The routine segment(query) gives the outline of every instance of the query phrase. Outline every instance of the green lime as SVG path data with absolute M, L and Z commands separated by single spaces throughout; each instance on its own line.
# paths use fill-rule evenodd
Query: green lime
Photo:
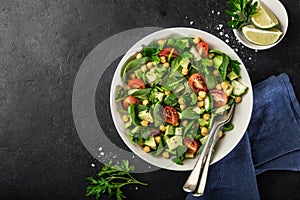
M 278 26 L 278 21 L 276 17 L 273 13 L 262 1 L 258 1 L 257 12 L 251 18 L 253 24 L 260 28 L 265 29 L 267 29 L 275 27 L 277 24 Z
M 269 45 L 274 43 L 279 40 L 279 39 L 282 34 L 282 33 L 279 29 L 273 28 L 266 30 L 257 28 L 253 25 L 248 25 L 243 27 L 242 26 L 242 31 L 246 38 L 251 42 L 258 45 Z

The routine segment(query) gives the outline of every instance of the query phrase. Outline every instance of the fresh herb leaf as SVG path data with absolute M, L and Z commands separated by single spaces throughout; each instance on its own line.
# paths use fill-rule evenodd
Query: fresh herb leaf
M 148 184 L 138 181 L 129 173 L 134 171 L 134 166 L 130 166 L 128 160 L 122 160 L 122 163 L 119 165 L 112 165 L 112 162 L 110 162 L 104 166 L 101 170 L 97 175 L 98 179 L 94 179 L 93 177 L 88 177 L 87 179 L 90 183 L 90 184 L 86 189 L 86 196 L 95 196 L 97 200 L 98 199 L 102 196 L 100 195 L 108 194 L 110 198 L 111 197 L 115 197 L 115 199 L 120 200 L 126 198 L 123 193 L 121 189 L 123 186 L 131 184 L 138 184 L 146 186 Z
M 228 25 L 232 27 L 234 29 L 239 29 L 243 26 L 248 23 L 251 17 L 252 16 L 257 12 L 256 10 L 258 3 L 259 2 L 254 2 L 253 4 L 253 0 L 230 0 L 228 3 L 230 10 L 226 10 L 225 12 L 232 18 L 230 22 L 228 22 Z

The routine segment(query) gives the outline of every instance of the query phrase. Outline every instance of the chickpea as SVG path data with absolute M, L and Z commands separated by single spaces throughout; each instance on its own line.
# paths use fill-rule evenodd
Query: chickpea
M 150 147 L 148 146 L 144 146 L 143 151 L 146 153 L 150 152 Z
M 165 63 L 166 61 L 166 57 L 164 56 L 163 55 L 160 59 L 161 64 L 162 63 Z
M 187 75 L 189 71 L 188 68 L 184 68 L 183 67 L 182 72 L 183 75 Z
M 235 96 L 235 101 L 236 103 L 240 103 L 242 101 L 242 97 L 241 96 L 237 96 L 236 98 Z
M 162 157 L 167 158 L 165 159 L 169 158 L 169 152 L 165 151 L 162 153 Z
M 129 77 L 131 78 L 129 79 L 135 79 L 136 77 L 135 73 L 131 73 Z
M 141 69 L 142 72 L 146 72 L 147 70 L 147 66 L 146 65 L 142 65 L 140 69 Z
M 161 136 L 158 136 L 154 137 L 156 143 L 159 144 L 161 143 Z
M 216 87 L 217 90 L 222 90 L 222 88 L 221 84 L 217 84 Z
M 208 131 L 207 127 L 202 127 L 201 130 L 201 134 L 202 136 L 206 136 L 208 132 Z
M 136 59 L 139 59 L 143 57 L 141 53 L 139 53 L 136 55 Z
M 141 125 L 145 127 L 148 126 L 149 122 L 150 121 L 143 120 L 139 123 L 141 123 Z
M 210 59 L 209 62 L 209 66 L 213 66 L 214 63 L 212 59 Z
M 123 122 L 128 122 L 129 120 L 129 119 L 128 115 L 123 115 L 122 118 Z
M 158 44 L 162 46 L 165 44 L 165 40 L 163 39 L 161 39 L 157 41 Z
M 203 113 L 203 119 L 205 120 L 209 120 L 210 116 L 210 114 L 209 113 L 205 113 L 204 115 Z
M 216 76 L 220 75 L 219 74 L 219 70 L 213 70 L 213 74 Z
M 171 94 L 171 91 L 167 90 L 166 92 L 165 90 L 165 95 L 167 96 Z
M 204 100 L 200 101 L 199 100 L 198 105 L 200 108 L 204 106 L 204 101 L 202 101 Z
M 199 101 L 203 101 L 203 98 L 199 96 L 197 96 L 197 100 Z
M 209 53 L 209 58 L 213 59 L 212 58 L 216 55 L 213 53 Z
M 183 110 L 187 107 L 186 106 L 185 104 L 181 104 L 180 107 L 181 110 Z
M 181 124 L 182 124 L 183 127 L 186 127 L 187 123 L 188 125 L 188 120 L 183 120 Z
M 164 125 L 160 125 L 160 130 L 164 132 L 165 130 L 166 132 L 166 126 Z
M 195 44 L 198 44 L 201 40 L 199 37 L 195 37 L 193 40 L 194 45 Z
M 148 62 L 146 65 L 148 69 L 151 69 L 153 67 L 153 63 L 152 62 Z
M 224 82 L 221 83 L 221 88 L 222 86 L 223 90 L 227 90 L 229 86 L 228 87 L 228 83 L 224 81 Z
M 149 100 L 145 99 L 146 100 L 143 100 L 142 104 L 145 106 L 149 104 Z
M 183 98 L 179 98 L 178 101 L 179 104 L 181 105 L 185 104 L 185 102 Z
M 198 94 L 199 97 L 203 99 L 206 97 L 206 92 L 204 91 L 199 91 Z
M 165 62 L 164 64 L 163 62 L 163 67 L 167 68 L 171 67 L 170 66 L 169 62 Z
M 223 135 L 223 131 L 221 129 L 218 133 L 218 137 L 221 138 Z
M 156 72 L 155 68 L 151 68 L 150 71 L 150 72 L 155 73 L 156 73 Z

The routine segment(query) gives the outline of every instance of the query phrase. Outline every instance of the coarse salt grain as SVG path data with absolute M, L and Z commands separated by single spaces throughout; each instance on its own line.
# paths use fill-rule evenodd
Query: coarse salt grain
M 91 167 L 95 167 L 95 164 L 93 163 L 92 162 Z
M 102 151 L 102 147 L 100 147 L 99 146 L 98 151 Z
M 100 152 L 100 155 L 103 156 L 104 154 L 104 152 Z
M 190 25 L 191 25 L 195 22 L 192 21 L 190 21 Z

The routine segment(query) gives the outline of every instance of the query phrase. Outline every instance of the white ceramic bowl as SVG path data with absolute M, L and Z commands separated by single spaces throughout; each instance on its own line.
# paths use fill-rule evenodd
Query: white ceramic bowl
M 132 144 L 128 136 L 125 131 L 124 123 L 122 120 L 120 115 L 117 110 L 122 104 L 114 102 L 115 96 L 115 90 L 117 85 L 124 85 L 121 79 L 121 69 L 126 61 L 137 52 L 141 50 L 143 45 L 146 45 L 155 40 L 168 37 L 198 36 L 210 46 L 210 49 L 216 49 L 226 53 L 228 55 L 233 59 L 238 60 L 241 64 L 241 82 L 249 87 L 248 92 L 243 97 L 243 101 L 236 107 L 232 122 L 234 123 L 235 127 L 232 131 L 228 132 L 219 142 L 215 152 L 213 156 L 212 163 L 215 163 L 223 158 L 234 149 L 244 134 L 249 123 L 252 111 L 253 97 L 252 88 L 250 78 L 244 65 L 238 56 L 228 45 L 218 38 L 206 32 L 200 30 L 189 28 L 170 28 L 152 33 L 139 41 L 126 53 L 120 62 L 115 72 L 111 85 L 110 102 L 112 117 L 117 130 L 120 136 L 127 146 L 139 157 L 152 164 L 159 167 L 171 170 L 182 171 L 191 170 L 196 162 L 196 159 L 185 159 L 183 165 L 178 165 L 172 162 L 171 159 L 167 159 L 160 157 L 154 157 L 151 155 L 143 152 L 142 148 L 136 144 Z
M 257 50 L 263 50 L 268 49 L 278 44 L 284 37 L 287 31 L 288 27 L 288 17 L 287 12 L 285 8 L 282 3 L 278 0 L 259 0 L 261 1 L 272 11 L 277 18 L 279 22 L 278 28 L 283 32 L 283 33 L 280 38 L 277 42 L 272 44 L 263 46 L 254 44 L 247 40 L 241 30 L 239 30 L 233 29 L 233 31 L 238 40 L 244 45 L 249 48 Z

